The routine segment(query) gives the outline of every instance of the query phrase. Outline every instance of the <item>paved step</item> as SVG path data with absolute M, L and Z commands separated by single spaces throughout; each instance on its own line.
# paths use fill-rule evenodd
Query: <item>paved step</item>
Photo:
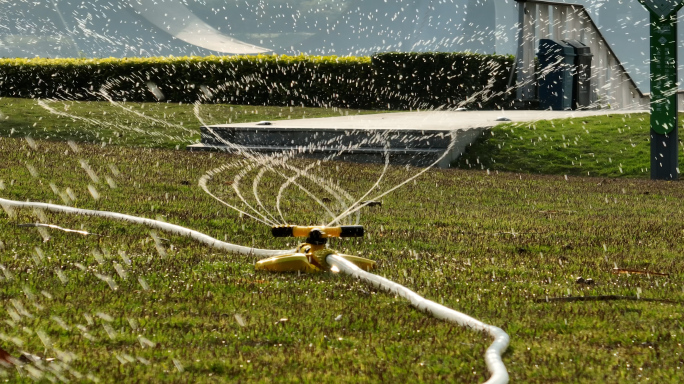
M 337 128 L 281 128 L 269 126 L 247 127 L 210 126 L 201 128 L 202 143 L 188 146 L 189 150 L 217 150 L 235 153 L 286 153 L 290 155 L 365 163 L 384 163 L 389 155 L 390 164 L 424 167 L 438 162 L 437 167 L 448 168 L 450 163 L 457 159 L 468 144 L 485 129 L 451 130 L 377 129 Z
M 443 111 L 387 113 L 292 120 L 280 120 L 267 122 L 213 125 L 201 128 L 201 143 L 188 146 L 188 150 L 220 150 L 235 153 L 274 153 L 285 152 L 293 155 L 346 161 L 384 163 L 388 154 L 391 164 L 421 166 L 426 166 L 436 162 L 438 167 L 447 168 L 480 136 L 487 133 L 488 129 L 507 120 L 514 122 L 528 122 L 564 118 L 626 113 L 636 113 L 632 111 L 601 110 L 603 111 Z

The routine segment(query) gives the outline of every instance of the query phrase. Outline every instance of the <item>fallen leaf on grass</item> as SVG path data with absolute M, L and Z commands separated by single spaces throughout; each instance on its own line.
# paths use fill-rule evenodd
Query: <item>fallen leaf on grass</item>
M 7 351 L 2 348 L 0 348 L 0 364 L 6 364 L 13 365 L 15 360 Z
M 615 274 L 639 274 L 644 275 L 663 276 L 668 277 L 671 276 L 667 273 L 663 273 L 648 271 L 644 271 L 631 269 L 617 268 L 613 268 L 612 271 Z
M 607 295 L 601 296 L 586 296 L 564 297 L 549 297 L 538 299 L 533 300 L 538 303 L 549 302 L 566 302 L 589 301 L 617 301 L 622 300 L 633 301 L 654 302 L 674 304 L 684 304 L 684 302 L 662 299 L 658 299 L 642 298 L 638 296 L 629 296 Z
M 382 206 L 382 201 L 362 201 L 361 200 L 360 205 L 364 205 L 368 207 Z
M 493 233 L 494 236 L 503 235 L 509 235 L 515 237 L 522 234 L 539 234 L 539 232 L 520 232 L 512 231 L 510 232 L 497 232 Z

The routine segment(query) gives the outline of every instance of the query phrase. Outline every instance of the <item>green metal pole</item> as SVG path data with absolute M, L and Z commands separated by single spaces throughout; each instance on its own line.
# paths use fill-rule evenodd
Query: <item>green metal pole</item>
M 677 13 L 662 17 L 650 11 L 651 55 L 650 71 L 651 75 L 651 168 L 651 180 L 678 180 L 678 105 L 677 84 L 678 80 L 677 65 Z

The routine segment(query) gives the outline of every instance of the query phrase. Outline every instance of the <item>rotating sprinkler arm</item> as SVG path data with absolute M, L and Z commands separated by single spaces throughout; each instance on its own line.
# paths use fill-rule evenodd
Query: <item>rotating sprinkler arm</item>
M 328 238 L 353 237 L 363 237 L 364 233 L 364 229 L 363 226 L 357 225 L 351 225 L 347 226 L 328 227 L 324 226 L 278 226 L 272 227 L 272 233 L 274 237 L 292 237 L 307 238 L 307 242 L 314 244 L 316 243 L 325 244 Z

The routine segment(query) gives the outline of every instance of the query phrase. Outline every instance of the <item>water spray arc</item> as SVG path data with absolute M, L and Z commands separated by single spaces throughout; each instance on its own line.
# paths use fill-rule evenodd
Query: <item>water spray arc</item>
M 500 357 L 508 345 L 508 335 L 500 329 L 425 299 L 407 288 L 368 272 L 376 266 L 375 261 L 357 256 L 343 254 L 326 247 L 327 239 L 338 237 L 362 237 L 364 233 L 363 227 L 356 225 L 343 225 L 352 223 L 352 215 L 356 216 L 356 224 L 360 221 L 361 208 L 369 204 L 368 198 L 372 193 L 377 194 L 374 200 L 386 195 L 416 178 L 449 157 L 459 132 L 450 132 L 448 148 L 440 157 L 416 174 L 385 191 L 381 191 L 380 184 L 388 170 L 390 162 L 389 139 L 387 134 L 378 135 L 377 141 L 382 142 L 384 165 L 382 172 L 371 188 L 357 199 L 336 184 L 311 172 L 309 167 L 299 168 L 287 162 L 302 150 L 313 150 L 313 146 L 269 156 L 252 152 L 236 143 L 225 140 L 209 128 L 209 132 L 218 141 L 241 154 L 246 159 L 209 170 L 199 181 L 199 185 L 207 194 L 233 210 L 267 225 L 287 224 L 280 207 L 281 196 L 288 187 L 294 186 L 305 193 L 329 214 L 331 222 L 328 226 L 309 227 L 289 226 L 274 227 L 272 233 L 278 237 L 302 237 L 307 239 L 294 250 L 271 250 L 246 247 L 218 240 L 202 233 L 177 225 L 115 212 L 88 210 L 51 204 L 24 202 L 0 199 L 0 204 L 11 217 L 13 208 L 32 208 L 64 213 L 118 220 L 146 226 L 196 240 L 215 248 L 234 253 L 252 256 L 262 259 L 256 263 L 256 270 L 345 273 L 388 292 L 408 299 L 415 308 L 441 319 L 463 326 L 486 332 L 495 338 L 495 342 L 487 351 L 485 358 L 491 377 L 488 383 L 508 383 L 508 374 Z M 227 203 L 209 190 L 208 185 L 213 177 L 229 169 L 238 170 L 231 184 L 235 194 L 247 208 L 243 210 Z M 276 207 L 281 219 L 271 213 L 259 197 L 258 184 L 267 171 L 285 180 L 278 193 Z M 188 132 L 186 128 L 140 113 L 109 97 L 107 89 L 103 88 L 99 92 L 110 104 L 141 119 Z M 257 174 L 251 186 L 256 204 L 250 204 L 240 191 L 248 172 Z M 328 207 L 329 199 L 321 199 L 312 191 L 322 189 L 339 202 L 336 208 Z M 324 161 L 359 147 L 363 143 L 354 143 L 341 147 L 337 153 L 327 156 Z M 51 108 L 47 102 L 38 102 L 41 107 L 54 114 L 66 117 L 70 115 Z M 196 101 L 193 110 L 199 122 L 206 127 L 199 113 L 200 101 Z M 92 119 L 78 117 L 83 120 L 96 125 L 109 124 Z M 128 127 L 111 124 L 115 128 L 124 132 Z M 307 179 L 308 185 L 300 184 L 297 179 Z M 314 190 L 306 190 L 310 182 L 315 184 Z
M 287 163 L 292 154 L 283 154 L 279 156 L 265 156 L 242 151 L 247 158 L 245 162 L 229 163 L 208 172 L 200 178 L 199 185 L 205 192 L 230 208 L 262 223 L 272 225 L 277 223 L 258 198 L 256 185 L 252 185 L 258 206 L 249 205 L 239 191 L 238 185 L 248 171 L 258 172 L 260 178 L 264 172 L 270 171 L 286 180 L 277 196 L 279 201 L 283 190 L 292 184 L 306 193 L 330 214 L 332 222 L 326 226 L 303 227 L 299 226 L 277 226 L 272 228 L 272 234 L 277 237 L 299 237 L 307 239 L 294 250 L 269 250 L 246 247 L 221 241 L 196 231 L 176 225 L 119 213 L 89 210 L 43 203 L 22 202 L 0 199 L 0 205 L 11 215 L 12 208 L 36 208 L 57 212 L 114 219 L 142 225 L 194 239 L 215 248 L 235 253 L 255 256 L 262 260 L 256 262 L 255 269 L 279 272 L 321 272 L 344 273 L 391 293 L 408 299 L 415 308 L 441 319 L 488 333 L 496 340 L 485 353 L 487 366 L 492 375 L 488 383 L 508 383 L 508 375 L 501 359 L 501 355 L 508 345 L 508 335 L 499 329 L 425 299 L 407 288 L 368 272 L 376 266 L 375 261 L 354 255 L 346 255 L 326 247 L 328 238 L 347 237 L 363 237 L 364 227 L 357 225 L 342 225 L 331 227 L 336 223 L 342 223 L 356 213 L 358 223 L 361 208 L 369 203 L 361 201 L 377 189 L 389 166 L 389 154 L 385 145 L 385 163 L 382 173 L 373 186 L 357 200 L 333 183 L 312 174 L 309 169 L 300 169 Z M 232 185 L 236 193 L 251 212 L 244 211 L 223 201 L 208 190 L 208 182 L 216 175 L 228 169 L 234 169 L 241 165 L 248 165 L 238 173 Z M 324 189 L 339 201 L 342 213 L 334 213 L 310 191 L 295 181 L 300 177 L 309 179 Z M 436 161 L 413 176 L 386 191 L 376 191 L 375 199 L 382 197 L 420 176 L 447 156 L 454 145 L 458 133 L 452 132 L 449 147 Z M 212 132 L 216 138 L 230 147 L 241 149 L 238 145 L 227 141 Z M 276 167 L 295 172 L 290 178 Z M 199 103 L 194 107 L 197 118 L 201 121 L 198 111 Z M 267 212 L 264 216 L 258 207 Z

